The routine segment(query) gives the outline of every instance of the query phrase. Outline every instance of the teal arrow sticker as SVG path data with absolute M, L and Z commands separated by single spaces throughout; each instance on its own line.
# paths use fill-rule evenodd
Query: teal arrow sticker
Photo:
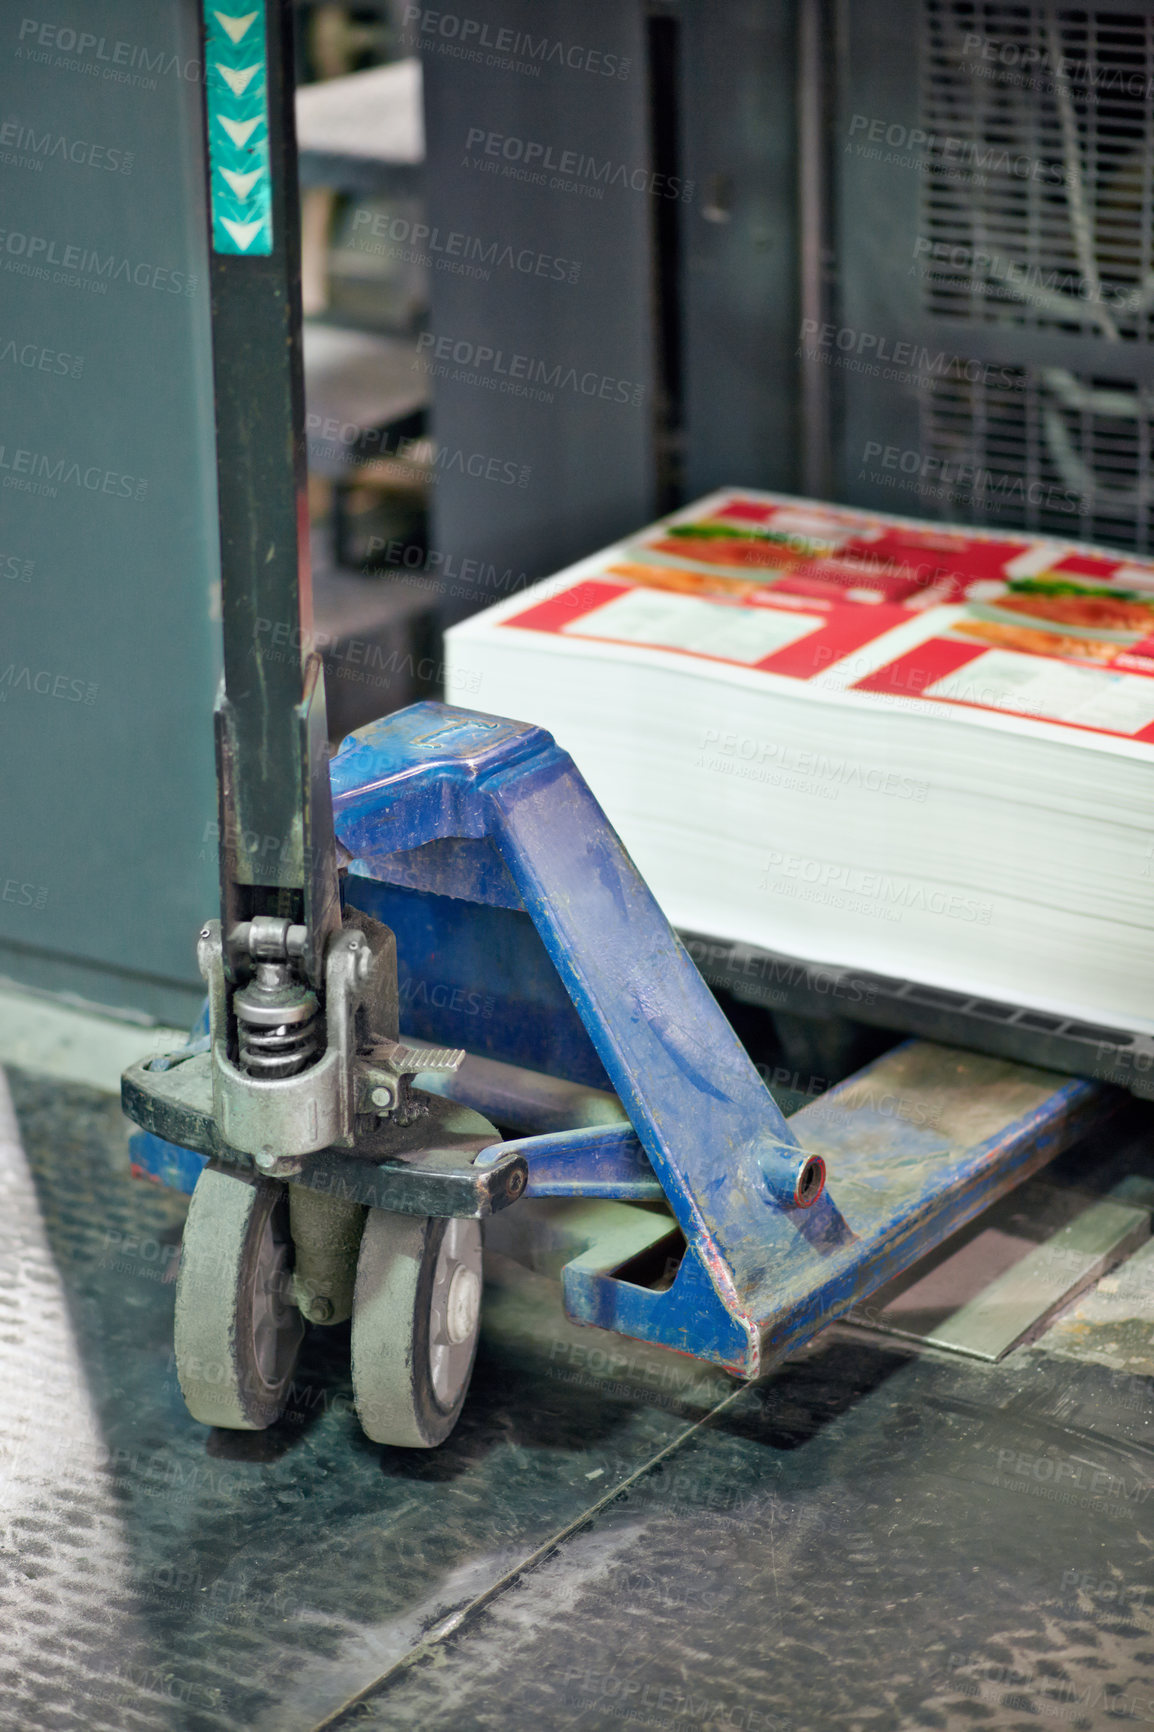
M 206 51 L 205 58 L 213 251 L 218 253 L 250 256 L 269 255 L 273 249 L 268 114 L 266 0 L 251 0 L 226 11 L 205 0 Z

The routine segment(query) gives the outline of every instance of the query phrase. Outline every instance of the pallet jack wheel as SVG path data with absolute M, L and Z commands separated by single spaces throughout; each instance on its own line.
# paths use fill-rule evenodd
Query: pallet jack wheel
M 480 1224 L 477 1220 L 416 1217 L 370 1208 L 361 1240 L 352 1318 L 352 1378 L 356 1408 L 364 1431 L 374 1442 L 410 1448 L 432 1448 L 442 1443 L 455 1426 L 467 1393 L 479 1336 L 482 1262 Z
M 175 1355 L 179 1383 L 189 1412 L 201 1423 L 240 1430 L 260 1430 L 272 1425 L 284 1410 L 306 1324 L 292 1300 L 292 1246 L 287 1185 L 261 1176 L 234 1175 L 209 1167 L 196 1182 L 185 1227 L 176 1296 Z

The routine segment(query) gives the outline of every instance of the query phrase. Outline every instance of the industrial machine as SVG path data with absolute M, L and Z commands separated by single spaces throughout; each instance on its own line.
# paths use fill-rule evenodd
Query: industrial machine
M 480 1324 L 483 1219 L 534 1196 L 616 1203 L 587 1217 L 585 1245 L 563 1271 L 569 1315 L 756 1377 L 1030 1174 L 1112 1109 L 1114 1090 L 998 1059 L 909 1041 L 787 1120 L 573 764 L 547 733 L 529 724 L 428 702 L 354 733 L 329 765 L 321 661 L 312 648 L 303 485 L 297 218 L 288 8 L 258 0 L 234 17 L 207 4 L 206 103 L 212 214 L 212 296 L 225 676 L 216 714 L 220 825 L 220 916 L 199 932 L 208 1012 L 183 1050 L 131 1067 L 122 1084 L 140 1168 L 192 1192 L 176 1299 L 176 1364 L 189 1410 L 205 1424 L 259 1430 L 283 1412 L 306 1325 L 351 1322 L 353 1388 L 364 1431 L 383 1444 L 431 1448 L 447 1438 L 465 1401 Z M 448 1041 L 440 1006 L 480 993 L 492 1007 L 480 1052 Z

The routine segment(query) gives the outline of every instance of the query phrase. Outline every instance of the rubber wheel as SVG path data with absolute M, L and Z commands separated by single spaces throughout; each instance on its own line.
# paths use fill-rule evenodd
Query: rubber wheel
M 284 1409 L 305 1330 L 304 1320 L 292 1301 L 292 1248 L 287 1185 L 261 1176 L 241 1176 L 206 1167 L 196 1184 L 185 1227 L 176 1295 L 175 1358 L 180 1387 L 191 1415 L 204 1424 L 240 1430 L 260 1430 L 272 1425 Z
M 366 1435 L 378 1443 L 414 1448 L 432 1448 L 442 1443 L 452 1430 L 462 1409 L 472 1372 L 480 1326 L 481 1272 L 481 1228 L 477 1220 L 414 1217 L 370 1208 L 361 1240 L 352 1319 L 352 1378 L 356 1409 Z

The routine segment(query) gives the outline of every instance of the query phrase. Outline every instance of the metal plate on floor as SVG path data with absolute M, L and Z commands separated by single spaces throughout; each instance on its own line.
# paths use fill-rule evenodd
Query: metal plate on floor
M 10 1120 L 0 1146 L 0 1720 L 4 1732 L 393 1732 L 526 1732 L 632 1726 L 847 1732 L 867 1726 L 969 1727 L 987 1702 L 986 1723 L 1100 1723 L 1150 1714 L 1154 1683 L 1154 1445 L 1149 1440 L 1152 1379 L 1047 1355 L 1048 1342 L 993 1367 L 836 1327 L 760 1385 L 742 1387 L 708 1365 L 565 1322 L 555 1276 L 574 1224 L 524 1204 L 495 1219 L 479 1368 L 458 1430 L 441 1450 L 414 1454 L 368 1445 L 355 1423 L 340 1331 L 310 1336 L 287 1423 L 259 1436 L 208 1432 L 184 1412 L 171 1363 L 172 1293 L 184 1199 L 128 1177 L 124 1125 L 116 1101 L 50 1080 L 13 1077 L 23 1147 Z M 1154 1167 L 1149 1113 L 1131 1143 L 1115 1130 L 1093 1158 Z M 1154 1287 L 1116 1296 L 1132 1320 L 1154 1330 Z
M 1131 1178 L 1118 1183 L 1107 1197 L 1095 1198 L 1039 1180 L 1027 1183 L 913 1267 L 886 1284 L 851 1314 L 853 1321 L 882 1332 L 992 1363 L 1039 1334 L 1054 1316 L 1150 1238 L 1154 1189 L 1145 1179 Z

